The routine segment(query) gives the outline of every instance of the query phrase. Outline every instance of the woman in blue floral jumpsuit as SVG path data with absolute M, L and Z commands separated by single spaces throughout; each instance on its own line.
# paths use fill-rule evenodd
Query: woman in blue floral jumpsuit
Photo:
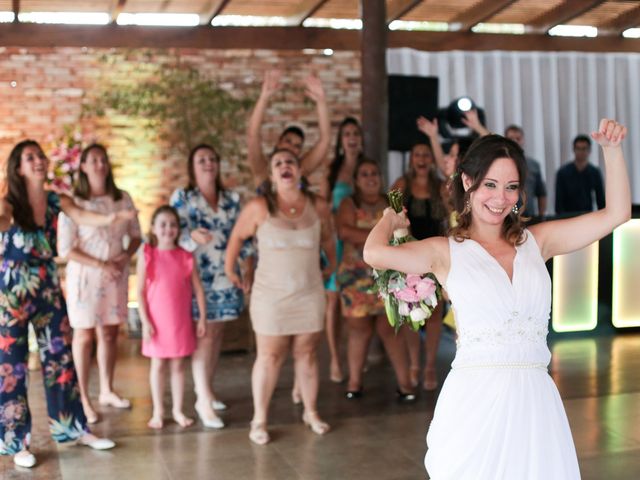
M 75 206 L 71 198 L 44 191 L 48 160 L 36 141 L 26 140 L 16 145 L 10 154 L 7 167 L 8 194 L 0 202 L 0 352 L 0 454 L 13 455 L 15 464 L 26 467 L 35 466 L 35 457 L 29 452 L 31 421 L 27 400 L 27 391 L 28 321 L 34 325 L 40 354 L 47 401 L 50 431 L 56 442 L 78 441 L 95 449 L 106 449 L 115 446 L 111 440 L 97 438 L 89 432 L 80 400 L 78 385 L 70 348 L 71 331 L 55 264 L 57 215 L 62 210 L 80 224 L 105 225 L 124 219 L 132 213 L 104 215 L 86 211 Z

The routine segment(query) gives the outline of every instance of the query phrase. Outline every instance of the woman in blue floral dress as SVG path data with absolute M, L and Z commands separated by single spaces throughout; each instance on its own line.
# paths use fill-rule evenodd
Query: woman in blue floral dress
M 241 208 L 239 193 L 223 189 L 220 178 L 220 159 L 215 149 L 211 145 L 201 144 L 192 149 L 188 158 L 188 187 L 173 192 L 169 203 L 179 212 L 181 232 L 180 247 L 195 253 L 202 283 L 205 291 L 207 311 L 207 335 L 198 339 L 197 349 L 192 358 L 192 370 L 197 397 L 196 410 L 204 425 L 213 428 L 221 428 L 225 425 L 213 410 L 226 410 L 226 405 L 216 398 L 212 390 L 213 380 L 221 348 L 225 322 L 238 319 L 244 307 L 243 291 L 234 286 L 224 273 L 225 254 L 228 240 Z M 247 264 L 250 274 L 245 276 L 247 285 L 251 285 L 253 268 L 253 246 L 246 242 L 240 257 L 250 260 Z M 197 319 L 200 313 L 194 298 L 193 307 L 193 318 Z
M 95 449 L 108 449 L 115 445 L 111 440 L 98 438 L 89 432 L 80 400 L 78 384 L 70 347 L 71 331 L 55 264 L 57 217 L 61 209 L 77 223 L 99 226 L 130 218 L 136 213 L 131 211 L 108 215 L 89 212 L 75 206 L 71 198 L 45 191 L 48 160 L 36 141 L 26 140 L 14 146 L 8 160 L 7 171 L 8 193 L 0 202 L 0 333 L 0 454 L 14 455 L 14 461 L 18 466 L 33 467 L 36 461 L 29 449 L 31 421 L 27 400 L 27 384 L 26 365 L 28 353 L 28 321 L 34 325 L 41 358 L 51 436 L 58 442 L 78 441 Z

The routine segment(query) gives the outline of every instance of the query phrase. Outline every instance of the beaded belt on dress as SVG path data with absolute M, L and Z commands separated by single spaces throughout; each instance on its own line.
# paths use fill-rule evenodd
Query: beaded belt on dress
M 487 363 L 469 364 L 457 366 L 452 366 L 452 370 L 465 369 L 538 369 L 547 370 L 547 364 L 541 363 L 511 362 L 513 363 Z

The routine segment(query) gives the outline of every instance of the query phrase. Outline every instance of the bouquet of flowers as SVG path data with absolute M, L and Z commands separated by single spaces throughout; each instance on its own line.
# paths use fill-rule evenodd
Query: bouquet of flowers
M 416 332 L 431 315 L 441 297 L 441 288 L 437 281 L 432 273 L 428 273 L 420 275 L 408 274 L 393 270 L 374 270 L 374 277 L 376 284 L 374 288 L 384 301 L 385 309 L 389 323 L 397 332 L 402 325 L 407 324 Z M 388 193 L 389 204 L 397 214 L 403 211 L 403 193 L 397 190 L 393 190 Z M 391 245 L 398 245 L 415 240 L 406 228 L 394 230 L 393 238 L 389 241 Z
M 78 132 L 72 132 L 70 128 L 66 128 L 63 136 L 56 140 L 52 141 L 49 150 L 50 165 L 49 169 L 48 178 L 50 184 L 57 189 L 64 192 L 70 192 L 72 188 L 74 179 L 74 174 L 79 166 L 82 149 L 82 135 Z

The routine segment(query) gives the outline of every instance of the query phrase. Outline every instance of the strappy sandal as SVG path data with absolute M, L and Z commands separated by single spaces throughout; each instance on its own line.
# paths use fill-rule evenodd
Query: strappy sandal
M 270 436 L 266 429 L 266 422 L 262 421 L 253 421 L 250 423 L 250 427 L 249 437 L 252 442 L 258 445 L 263 445 L 267 444 L 270 440 Z
M 330 425 L 320 419 L 316 411 L 310 412 L 305 411 L 302 416 L 302 420 L 305 425 L 309 427 L 312 431 L 318 435 L 324 435 L 330 431 Z

